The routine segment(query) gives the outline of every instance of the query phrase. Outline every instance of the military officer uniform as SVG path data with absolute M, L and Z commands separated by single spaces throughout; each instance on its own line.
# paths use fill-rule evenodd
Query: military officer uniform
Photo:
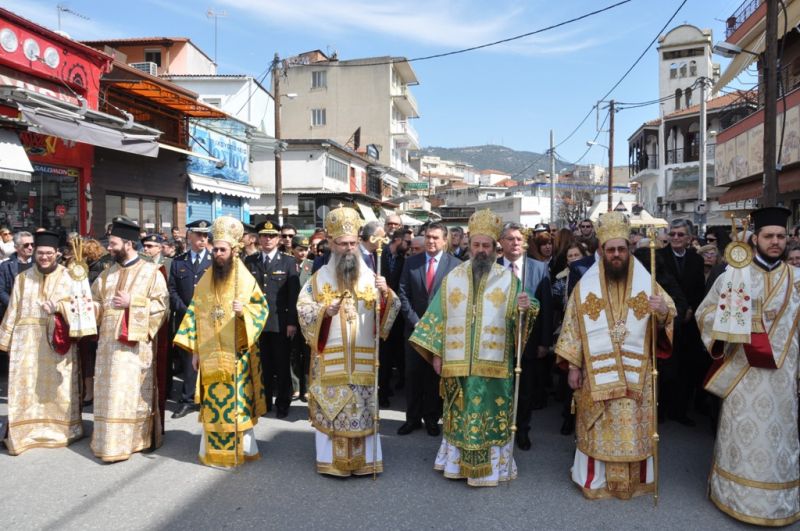
M 172 260 L 168 282 L 168 288 L 170 299 L 173 338 L 181 323 L 193 296 L 195 287 L 205 272 L 212 264 L 211 254 L 204 246 L 198 253 L 190 249 Z M 171 418 L 181 418 L 191 411 L 197 409 L 194 403 L 194 395 L 197 377 L 197 372 L 193 367 L 185 352 L 176 348 L 176 353 L 182 360 L 183 385 L 178 409 Z M 211 223 L 206 220 L 197 220 L 187 225 L 187 231 L 209 235 Z
M 276 247 L 268 253 L 262 251 L 247 257 L 244 262 L 248 269 L 257 281 L 268 302 L 269 315 L 263 331 L 259 339 L 259 348 L 262 364 L 268 411 L 271 411 L 272 397 L 275 396 L 276 417 L 286 418 L 291 401 L 292 388 L 290 362 L 291 350 L 291 340 L 287 335 L 287 327 L 293 326 L 296 334 L 298 321 L 296 306 L 300 287 L 295 258 L 279 252 L 276 242 Z M 275 237 L 279 235 L 278 227 L 270 221 L 265 221 L 256 226 L 260 239 L 264 236 Z
M 145 246 L 149 243 L 155 243 L 162 246 L 162 252 L 155 257 L 152 257 L 140 251 L 140 256 L 145 260 L 164 266 L 165 274 L 166 275 L 165 279 L 168 280 L 171 271 L 171 266 L 173 259 L 164 255 L 163 252 L 163 246 L 166 241 L 163 237 L 157 234 L 149 234 L 140 240 L 143 246 Z

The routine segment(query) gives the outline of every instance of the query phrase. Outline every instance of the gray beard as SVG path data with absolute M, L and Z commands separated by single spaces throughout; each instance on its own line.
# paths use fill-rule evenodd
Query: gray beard
M 360 257 L 353 253 L 348 253 L 341 255 L 335 256 L 335 267 L 337 284 L 340 291 L 347 289 L 347 290 L 354 291 L 360 272 Z

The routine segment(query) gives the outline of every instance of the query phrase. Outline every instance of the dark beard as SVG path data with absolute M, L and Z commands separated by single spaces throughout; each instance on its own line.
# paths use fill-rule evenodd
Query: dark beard
M 337 284 L 340 290 L 348 290 L 353 291 L 359 276 L 360 268 L 360 258 L 352 253 L 347 253 L 340 256 L 336 264 L 336 276 Z
M 58 263 L 54 261 L 53 265 L 46 269 L 38 265 L 40 264 L 36 264 L 36 266 L 38 270 L 41 274 L 46 275 L 51 273 L 57 269 Z
M 113 258 L 116 263 L 120 265 L 125 265 L 123 264 L 127 261 L 126 258 L 126 254 L 122 251 L 109 251 Z
M 625 259 L 619 267 L 613 264 L 608 260 L 604 258 L 604 263 L 605 275 L 608 280 L 619 281 L 626 280 L 628 271 L 630 258 Z
M 488 274 L 494 261 L 487 253 L 480 252 L 471 258 L 472 266 L 473 278 L 476 284 L 484 276 Z
M 212 264 L 213 277 L 216 282 L 223 282 L 228 279 L 232 271 L 233 267 L 233 255 L 226 260 L 221 264 L 216 258 Z

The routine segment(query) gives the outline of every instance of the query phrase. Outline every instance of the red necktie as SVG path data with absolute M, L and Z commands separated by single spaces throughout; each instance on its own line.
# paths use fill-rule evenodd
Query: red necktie
M 435 273 L 435 266 L 434 268 L 435 261 L 435 257 L 431 257 L 429 260 L 428 268 L 426 276 L 426 282 L 428 294 L 432 292 Z

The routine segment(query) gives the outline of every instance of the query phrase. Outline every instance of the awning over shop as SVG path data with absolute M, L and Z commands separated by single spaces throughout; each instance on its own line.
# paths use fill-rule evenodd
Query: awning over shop
M 255 187 L 234 182 L 195 174 L 188 174 L 190 181 L 190 185 L 193 190 L 252 199 L 258 199 L 261 195 L 260 189 Z
M 401 214 L 400 216 L 402 224 L 406 226 L 419 226 L 423 224 L 423 222 L 412 217 L 406 214 Z
M 0 129 L 0 179 L 26 182 L 30 182 L 33 169 L 31 164 L 16 132 L 12 130 L 4 129 Z
M 755 180 L 744 183 L 733 185 L 718 199 L 720 204 L 731 203 L 759 197 L 763 194 L 763 185 L 761 180 Z
M 18 105 L 23 118 L 29 125 L 29 129 L 41 134 L 50 135 L 82 143 L 150 157 L 157 157 L 159 148 L 157 141 L 158 135 L 144 135 L 128 133 L 100 125 L 74 117 L 63 116 L 43 108 L 30 108 L 23 105 Z
M 364 219 L 368 222 L 373 221 L 377 221 L 377 218 L 372 207 L 364 203 L 360 202 L 356 202 L 357 207 Z

